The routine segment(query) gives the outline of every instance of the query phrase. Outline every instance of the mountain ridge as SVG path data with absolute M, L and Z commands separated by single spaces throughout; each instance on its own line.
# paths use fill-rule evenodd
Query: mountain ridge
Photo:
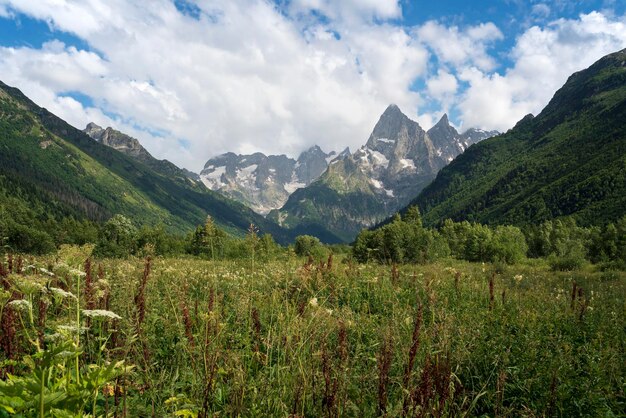
M 617 219 L 626 207 L 626 130 L 622 122 L 626 119 L 626 49 L 603 57 L 587 69 L 572 74 L 541 112 L 537 116 L 527 115 L 506 133 L 483 141 L 470 149 L 440 172 L 436 179 L 411 203 L 419 206 L 423 213 L 425 224 L 436 224 L 447 218 L 458 220 L 464 219 L 486 223 L 508 223 L 517 224 L 536 223 L 562 216 L 573 216 L 583 224 L 595 224 Z
M 307 187 L 294 192 L 281 209 L 271 211 L 268 217 L 283 227 L 293 228 L 302 223 L 323 225 L 333 232 L 345 242 L 350 242 L 362 228 L 373 226 L 406 204 L 420 192 L 449 161 L 465 149 L 466 142 L 476 142 L 479 135 L 490 135 L 486 131 L 474 130 L 464 137 L 451 127 L 446 115 L 438 122 L 437 131 L 446 125 L 443 134 L 437 134 L 438 148 L 433 142 L 428 132 L 402 112 L 397 105 L 391 104 L 383 112 L 364 145 L 350 155 L 332 161 L 325 172 L 317 180 Z
M 297 159 L 290 158 L 283 154 L 279 155 L 266 155 L 260 152 L 245 155 L 228 152 L 209 159 L 200 173 L 199 177 L 206 187 L 244 204 L 261 214 L 265 214 L 284 205 L 290 195 L 299 188 L 305 187 L 318 178 L 327 167 L 329 162 L 338 156 L 336 152 L 325 153 L 319 146 L 315 145 L 301 153 Z
M 162 224 L 171 232 L 184 233 L 204 222 L 207 215 L 211 215 L 217 223 L 233 233 L 244 234 L 251 222 L 255 224 L 264 232 L 270 232 L 282 243 L 291 239 L 287 232 L 240 204 L 229 200 L 207 189 L 202 184 L 192 185 L 185 179 L 171 178 L 140 161 L 100 143 L 33 102 L 18 89 L 0 82 L 0 121 L 2 128 L 0 135 L 0 173 L 3 189 L 34 205 L 48 209 L 51 215 L 60 219 L 67 216 L 102 221 L 118 213 L 128 216 L 139 226 Z

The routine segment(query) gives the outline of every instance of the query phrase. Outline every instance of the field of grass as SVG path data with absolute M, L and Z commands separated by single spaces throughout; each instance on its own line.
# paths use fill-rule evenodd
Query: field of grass
M 553 273 L 540 263 L 506 266 L 449 261 L 423 266 L 358 265 L 340 257 L 314 265 L 292 255 L 267 263 L 165 259 L 93 260 L 85 265 L 85 254 L 67 248 L 55 257 L 6 261 L 2 264 L 2 321 L 0 353 L 0 416 L 76 416 L 155 417 L 262 416 L 292 417 L 351 416 L 624 416 L 626 412 L 626 317 L 625 313 L 626 273 L 589 271 Z

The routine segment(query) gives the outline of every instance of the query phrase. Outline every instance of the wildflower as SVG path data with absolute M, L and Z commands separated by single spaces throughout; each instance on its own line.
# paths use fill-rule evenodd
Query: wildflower
M 14 300 L 9 302 L 8 305 L 18 310 L 26 310 L 24 311 L 31 309 L 31 304 L 28 300 L 22 299 L 17 299 L 19 300 Z
M 58 296 L 62 298 L 71 298 L 76 299 L 76 296 L 70 292 L 64 290 L 59 288 L 51 287 L 47 289 L 55 296 Z
M 520 283 L 522 281 L 523 277 L 523 275 L 519 274 L 518 274 L 514 276 L 515 281 L 518 283 Z
M 90 317 L 101 317 L 113 319 L 121 319 L 121 317 L 113 312 L 111 311 L 100 309 L 96 309 L 92 310 L 82 310 L 82 314 L 85 316 Z
M 53 276 L 55 276 L 56 275 L 52 272 L 44 268 L 39 268 L 39 271 L 43 274 L 45 274 L 52 277 Z
M 317 307 L 318 305 L 318 299 L 315 297 L 309 300 L 309 305 L 314 306 L 312 307 Z
M 71 269 L 70 272 L 72 274 L 81 277 L 85 277 L 86 275 L 86 273 L 76 269 Z
M 85 327 L 80 327 L 78 328 L 74 325 L 58 325 L 57 328 L 58 331 L 63 334 L 72 334 L 83 333 L 89 329 Z

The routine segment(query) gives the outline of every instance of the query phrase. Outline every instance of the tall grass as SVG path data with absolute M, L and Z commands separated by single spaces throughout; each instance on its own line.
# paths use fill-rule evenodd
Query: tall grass
M 97 260 L 74 262 L 84 274 L 78 299 L 42 299 L 41 289 L 31 284 L 68 289 L 76 288 L 76 276 L 63 260 L 35 259 L 29 273 L 9 273 L 7 260 L 1 264 L 3 289 L 0 356 L 3 373 L 25 378 L 32 372 L 25 357 L 53 351 L 57 345 L 49 338 L 79 310 L 80 326 L 84 328 L 78 340 L 82 353 L 46 367 L 63 377 L 63 365 L 78 359 L 79 376 L 69 373 L 71 382 L 95 382 L 73 410 L 96 416 L 188 416 L 192 417 L 231 416 L 619 416 L 625 413 L 624 403 L 626 320 L 623 314 L 626 278 L 622 272 L 608 276 L 600 272 L 553 272 L 543 265 L 523 265 L 500 268 L 454 261 L 423 266 L 393 266 L 361 265 L 335 257 L 320 264 L 293 257 L 270 263 L 168 259 Z M 113 311 L 119 318 L 92 317 L 85 314 L 86 306 Z M 13 300 L 27 300 L 30 294 L 34 320 L 28 319 L 28 312 L 15 310 Z M 0 386 L 0 409 L 8 404 L 5 385 Z M 126 361 L 107 376 L 103 371 L 122 360 Z M 38 270 L 52 264 L 53 278 Z M 97 368 L 107 380 L 88 376 Z M 98 275 L 88 272 L 101 264 Z

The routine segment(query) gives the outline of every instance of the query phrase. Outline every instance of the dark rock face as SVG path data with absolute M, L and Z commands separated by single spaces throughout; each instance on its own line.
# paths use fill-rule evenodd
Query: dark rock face
M 424 131 L 419 124 L 406 116 L 397 106 L 392 104 L 384 112 L 379 119 L 365 145 L 353 153 L 346 150 L 331 162 L 327 170 L 310 186 L 292 195 L 282 209 L 271 214 L 272 219 L 287 227 L 294 227 L 302 223 L 322 225 L 347 241 L 351 240 L 360 229 L 371 226 L 386 218 L 409 202 L 427 185 L 434 179 L 438 171 L 472 144 L 496 133 L 472 129 L 461 135 L 450 125 L 446 114 L 429 132 Z
M 107 146 L 132 157 L 147 165 L 156 171 L 167 176 L 178 178 L 180 180 L 189 180 L 194 184 L 200 180 L 199 175 L 188 170 L 179 168 L 174 164 L 167 160 L 159 160 L 153 157 L 140 143 L 137 139 L 125 134 L 110 127 L 103 128 L 92 122 L 90 122 L 83 131 L 93 139 Z
M 101 143 L 140 160 L 154 159 L 154 157 L 140 144 L 138 140 L 112 128 L 108 127 L 105 129 L 92 122 L 85 127 L 84 132 L 94 139 Z

